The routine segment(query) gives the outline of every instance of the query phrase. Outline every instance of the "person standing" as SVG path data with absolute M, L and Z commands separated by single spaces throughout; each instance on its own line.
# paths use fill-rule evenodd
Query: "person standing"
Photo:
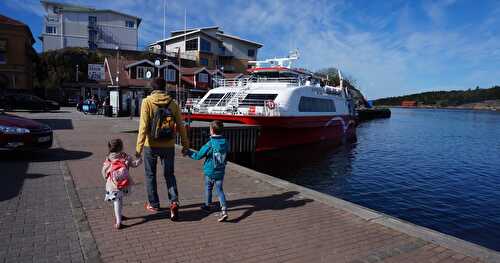
M 157 160 L 160 159 L 163 169 L 163 174 L 166 181 L 168 196 L 170 203 L 170 220 L 177 220 L 179 216 L 178 212 L 179 208 L 178 193 L 174 171 L 175 142 L 176 132 L 180 133 L 184 154 L 189 150 L 189 142 L 186 129 L 183 123 L 180 110 L 178 105 L 170 95 L 165 92 L 166 82 L 163 78 L 156 78 L 151 83 L 152 93 L 142 101 L 141 108 L 140 121 L 136 149 L 136 157 L 140 158 L 144 150 L 144 160 L 146 183 L 146 188 L 148 197 L 148 201 L 145 205 L 146 209 L 151 212 L 155 212 L 159 211 L 160 205 L 157 189 L 156 172 L 157 164 Z

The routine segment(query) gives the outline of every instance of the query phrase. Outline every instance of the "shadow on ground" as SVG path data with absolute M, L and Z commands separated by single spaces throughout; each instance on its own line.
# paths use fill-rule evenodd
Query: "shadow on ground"
M 300 193 L 295 191 L 290 191 L 283 193 L 260 197 L 246 198 L 228 201 L 228 211 L 230 219 L 225 222 L 230 223 L 237 223 L 247 218 L 256 212 L 270 210 L 281 210 L 303 206 L 305 204 L 314 201 L 311 199 L 298 199 L 296 196 Z M 210 216 L 210 214 L 198 208 L 203 204 L 199 203 L 197 204 L 193 204 L 181 207 L 179 222 L 188 221 L 199 221 L 208 216 Z M 146 223 L 150 221 L 168 219 L 170 214 L 168 209 L 162 209 L 158 213 L 137 217 L 132 217 L 128 219 L 142 219 L 141 221 L 127 225 L 129 227 Z M 243 210 L 243 212 L 240 216 L 233 218 L 230 216 L 234 213 L 234 212 Z
M 29 164 L 31 162 L 53 162 L 69 160 L 83 159 L 92 155 L 90 152 L 78 151 L 70 151 L 60 148 L 54 148 L 33 152 L 0 152 L 0 181 L 2 182 L 0 185 L 0 202 L 14 198 L 20 193 L 24 180 L 29 179 L 34 179 L 50 175 L 50 169 L 48 172 L 36 173 L 31 174 L 27 173 Z M 60 169 L 58 163 L 53 163 L 51 169 Z
M 72 130 L 74 129 L 73 124 L 71 119 L 32 119 L 34 120 L 48 125 L 54 130 Z

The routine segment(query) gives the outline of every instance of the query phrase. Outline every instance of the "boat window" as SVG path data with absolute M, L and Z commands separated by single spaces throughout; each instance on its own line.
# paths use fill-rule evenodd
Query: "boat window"
M 202 103 L 203 106 L 213 106 L 217 104 L 221 99 L 224 95 L 226 93 L 213 93 L 209 95 L 208 96 Z
M 334 112 L 336 111 L 335 104 L 333 100 L 327 99 L 308 97 L 302 97 L 300 98 L 299 107 L 299 111 L 302 112 Z
M 243 107 L 248 106 L 264 106 L 264 102 L 270 100 L 274 100 L 277 96 L 277 94 L 248 94 L 240 103 L 239 105 Z

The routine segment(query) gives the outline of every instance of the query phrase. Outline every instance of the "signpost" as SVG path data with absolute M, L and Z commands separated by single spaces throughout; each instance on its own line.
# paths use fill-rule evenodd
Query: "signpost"
M 88 64 L 88 79 L 91 80 L 104 80 L 105 73 L 104 66 L 103 64 Z

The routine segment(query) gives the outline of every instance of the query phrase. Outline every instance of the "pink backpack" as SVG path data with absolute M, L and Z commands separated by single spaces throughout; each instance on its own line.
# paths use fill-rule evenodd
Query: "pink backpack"
M 111 179 L 119 190 L 120 190 L 124 189 L 128 187 L 130 182 L 129 175 L 128 167 L 126 163 L 126 160 L 121 158 L 112 161 L 108 159 L 107 161 L 111 164 L 107 176 L 107 178 L 111 177 Z

